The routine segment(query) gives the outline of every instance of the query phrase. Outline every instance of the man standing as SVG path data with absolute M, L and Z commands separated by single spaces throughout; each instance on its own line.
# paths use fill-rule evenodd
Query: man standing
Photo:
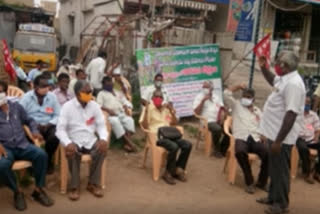
M 132 104 L 126 99 L 122 93 L 114 91 L 113 86 L 113 82 L 110 76 L 104 77 L 102 82 L 103 86 L 103 90 L 99 92 L 97 99 L 97 104 L 101 105 L 101 109 L 109 113 L 108 119 L 112 127 L 112 131 L 113 131 L 117 139 L 123 139 L 125 143 L 124 145 L 124 149 L 129 152 L 137 151 L 131 139 L 131 135 L 135 133 L 135 126 L 133 118 L 126 113 L 132 108 Z
M 107 143 L 108 134 L 106 129 L 104 116 L 98 104 L 92 100 L 92 91 L 89 83 L 80 79 L 75 85 L 74 89 L 76 97 L 66 103 L 62 108 L 57 127 L 57 131 L 56 134 L 65 148 L 71 175 L 71 190 L 69 194 L 69 200 L 78 200 L 80 196 L 79 194 L 80 190 L 80 174 L 81 154 L 90 154 L 92 158 L 90 169 L 89 182 L 87 188 L 87 190 L 97 197 L 103 197 L 103 192 L 100 185 L 101 170 L 107 151 L 108 146 Z
M 52 92 L 49 92 L 49 86 L 48 81 L 46 77 L 42 75 L 36 77 L 34 81 L 34 89 L 25 94 L 20 101 L 20 103 L 24 108 L 28 115 L 36 121 L 38 125 L 38 129 L 46 141 L 45 145 L 45 149 L 48 155 L 48 174 L 52 174 L 54 171 L 54 167 L 52 162 L 52 158 L 59 144 L 59 141 L 55 135 L 55 131 L 58 118 L 60 110 L 60 106 L 56 97 Z
M 73 94 L 72 94 L 68 91 L 68 87 L 69 85 L 70 79 L 69 75 L 65 73 L 61 73 L 58 77 L 58 88 L 56 88 L 53 92 L 56 96 L 61 107 L 65 103 L 73 98 Z
M 223 133 L 222 124 L 223 124 L 223 120 L 222 116 L 224 111 L 223 103 L 222 102 L 217 95 L 213 93 L 213 84 L 209 81 L 204 81 L 202 90 L 195 98 L 193 105 L 193 109 L 195 114 L 200 115 L 208 120 L 208 126 L 209 130 L 212 134 L 212 145 L 214 150 L 213 155 L 218 158 L 222 158 L 227 148 L 228 139 L 225 135 L 222 140 L 220 144 L 220 138 Z
M 266 80 L 274 89 L 265 104 L 260 125 L 260 131 L 263 138 L 268 143 L 270 148 L 269 155 L 269 173 L 271 181 L 268 197 L 256 200 L 257 202 L 270 205 L 266 212 L 270 214 L 276 214 L 288 211 L 289 202 L 290 180 L 290 175 L 289 171 L 290 165 L 290 160 L 292 147 L 296 142 L 303 123 L 303 116 L 306 90 L 302 79 L 297 71 L 299 58 L 293 52 L 287 51 L 282 51 L 278 56 L 275 66 L 275 71 L 277 75 L 275 75 L 266 68 L 266 60 L 264 56 L 259 59 L 261 70 Z
M 304 112 L 304 125 L 302 130 L 299 135 L 297 142 L 297 146 L 299 153 L 300 158 L 302 161 L 302 168 L 304 176 L 305 181 L 310 184 L 314 184 L 313 176 L 318 182 L 320 177 L 319 178 L 320 166 L 320 144 L 319 140 L 320 130 L 320 121 L 318 116 L 315 112 L 311 110 L 311 98 L 307 96 L 306 100 Z M 310 157 L 310 153 L 309 149 L 316 149 L 318 152 L 318 163 L 316 164 L 314 176 L 312 170 Z
M 44 62 L 42 60 L 38 60 L 36 63 L 36 68 L 33 69 L 29 71 L 28 75 L 28 79 L 33 82 L 37 76 L 41 74 L 42 72 L 42 70 L 44 66 Z
M 246 186 L 245 191 L 252 195 L 255 191 L 255 187 L 265 190 L 267 182 L 268 176 L 268 153 L 267 146 L 260 141 L 260 135 L 258 131 L 261 116 L 261 112 L 258 107 L 254 105 L 255 96 L 255 92 L 253 89 L 249 89 L 242 85 L 238 85 L 227 89 L 224 92 L 224 97 L 225 103 L 232 111 L 232 133 L 235 139 L 235 155 L 240 166 L 244 174 Z M 258 155 L 261 160 L 261 164 L 259 176 L 255 186 L 251 168 L 248 157 L 248 153 L 254 153 Z M 233 96 L 233 92 L 243 89 L 241 100 L 236 100 Z
M 35 178 L 36 188 L 32 194 L 32 198 L 44 206 L 51 206 L 55 203 L 44 191 L 46 171 L 47 169 L 47 155 L 42 149 L 30 143 L 25 135 L 23 125 L 27 125 L 30 129 L 34 138 L 41 140 L 42 138 L 37 129 L 37 126 L 33 119 L 29 117 L 21 105 L 16 102 L 14 103 L 6 100 L 7 85 L 3 85 L 0 89 L 0 182 L 9 187 L 14 193 L 14 205 L 17 210 L 22 211 L 26 209 L 27 207 L 23 194 L 17 185 L 15 173 L 11 169 L 15 160 L 24 160 L 31 161 Z
M 94 96 L 97 96 L 98 92 L 101 90 L 102 86 L 101 81 L 102 83 L 102 80 L 105 75 L 105 71 L 107 54 L 105 52 L 101 51 L 98 53 L 98 57 L 95 58 L 91 60 L 91 61 L 88 65 L 86 71 L 86 73 L 88 76 L 89 81 L 94 90 L 93 93 Z
M 163 96 L 163 105 L 170 104 L 170 99 L 166 90 L 163 86 L 163 75 L 160 73 L 159 73 L 155 75 L 154 80 L 154 85 L 153 85 L 143 92 L 141 96 L 142 102 L 143 105 L 147 105 L 146 104 L 151 102 L 152 101 L 153 93 L 157 90 L 161 91 Z

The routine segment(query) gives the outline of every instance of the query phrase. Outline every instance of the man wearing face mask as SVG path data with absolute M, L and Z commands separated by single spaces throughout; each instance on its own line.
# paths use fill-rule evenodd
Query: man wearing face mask
M 43 75 L 38 75 L 34 81 L 34 89 L 25 94 L 20 101 L 20 103 L 24 108 L 28 115 L 35 120 L 38 125 L 39 132 L 44 136 L 45 144 L 45 149 L 48 155 L 48 174 L 52 174 L 54 171 L 54 166 L 52 162 L 52 159 L 57 148 L 59 144 L 59 141 L 55 135 L 56 126 L 58 118 L 60 111 L 60 106 L 58 101 L 55 95 L 51 92 L 49 92 L 49 85 L 47 77 Z
M 24 131 L 23 125 L 27 125 L 30 129 L 34 138 L 41 140 L 42 136 L 40 135 L 35 122 L 32 118 L 29 117 L 21 105 L 16 102 L 7 101 L 6 95 L 8 87 L 6 83 L 0 81 L 0 183 L 4 184 L 10 188 L 14 193 L 14 205 L 17 210 L 22 211 L 27 208 L 26 202 L 23 194 L 17 185 L 15 173 L 11 169 L 15 160 L 24 160 L 31 161 L 36 183 L 36 187 L 32 195 L 35 200 L 44 206 L 52 206 L 54 202 L 44 191 L 45 179 L 47 164 L 47 155 L 42 149 L 30 143 L 27 138 Z
M 172 185 L 176 184 L 174 178 L 180 181 L 185 182 L 187 181 L 185 173 L 185 169 L 191 152 L 192 147 L 191 143 L 183 139 L 181 139 L 174 141 L 167 139 L 161 139 L 157 141 L 157 145 L 163 147 L 168 151 L 167 162 L 166 170 L 163 176 L 164 181 L 168 184 Z M 157 134 L 159 128 L 167 126 L 173 126 L 177 124 L 178 120 L 175 115 L 175 111 L 171 105 L 163 105 L 163 101 L 164 101 L 162 92 L 160 90 L 156 90 L 153 95 L 151 103 L 146 106 L 146 116 L 143 121 L 146 126 L 153 133 Z M 179 150 L 181 150 L 178 159 L 176 157 Z
M 135 128 L 134 121 L 132 117 L 126 114 L 126 112 L 129 112 L 129 109 L 132 109 L 132 104 L 125 98 L 123 94 L 118 92 L 113 89 L 113 81 L 109 76 L 105 76 L 102 81 L 103 90 L 99 92 L 97 99 L 97 103 L 101 106 L 102 110 L 106 111 L 109 115 L 108 119 L 112 127 L 112 131 L 113 131 L 117 139 L 123 139 L 125 143 L 124 145 L 124 149 L 129 152 L 137 151 L 133 143 L 130 138 L 133 133 L 135 133 Z
M 213 93 L 213 84 L 209 81 L 205 81 L 203 84 L 202 90 L 195 98 L 193 105 L 193 109 L 196 114 L 206 118 L 208 121 L 208 127 L 212 135 L 212 140 L 213 144 L 212 145 L 214 150 L 213 155 L 218 158 L 222 158 L 224 153 L 225 153 L 227 148 L 228 143 L 228 139 L 225 135 L 220 143 L 220 138 L 223 133 L 223 129 L 222 127 L 223 121 L 223 117 L 221 116 L 224 111 L 223 104 L 217 95 Z
M 314 184 L 313 177 L 320 183 L 320 175 L 319 177 L 320 169 L 320 144 L 319 140 L 320 130 L 320 121 L 318 116 L 315 112 L 311 110 L 311 98 L 307 97 L 306 99 L 304 113 L 304 125 L 302 130 L 299 135 L 299 137 L 296 144 L 298 149 L 300 158 L 302 161 L 302 168 L 304 176 L 305 181 L 310 184 Z M 318 161 L 316 165 L 314 175 L 312 172 L 310 156 L 310 152 L 309 149 L 314 149 L 318 151 Z
M 101 171 L 108 147 L 107 141 L 108 137 L 107 129 L 105 125 L 105 120 L 102 111 L 97 103 L 92 100 L 92 90 L 90 85 L 87 81 L 79 80 L 74 87 L 76 97 L 64 104 L 61 110 L 61 114 L 58 122 L 56 135 L 57 135 L 65 149 L 71 176 L 70 185 L 69 199 L 73 201 L 80 199 L 80 174 L 81 154 L 90 154 L 92 159 L 90 166 L 90 172 L 87 190 L 96 197 L 100 198 L 104 196 L 102 189 L 100 185 Z
M 155 75 L 154 80 L 154 85 L 148 88 L 143 92 L 141 96 L 143 106 L 152 101 L 153 93 L 157 90 L 161 91 L 163 95 L 163 104 L 166 105 L 171 103 L 171 102 L 168 96 L 168 92 L 166 90 L 163 86 L 163 75 L 160 73 L 159 73 Z
M 267 184 L 268 174 L 268 151 L 267 146 L 260 141 L 260 135 L 258 131 L 261 116 L 261 112 L 258 107 L 254 106 L 255 90 L 246 88 L 244 84 L 241 85 L 238 85 L 225 90 L 224 95 L 225 104 L 232 110 L 232 133 L 235 139 L 235 154 L 238 162 L 244 174 L 246 186 L 245 191 L 250 194 L 253 194 L 255 191 L 255 187 L 265 190 Z M 258 155 L 261 160 L 261 165 L 257 183 L 255 185 L 254 180 L 251 168 L 248 157 L 248 153 L 254 153 Z M 239 90 L 243 90 L 241 99 L 237 100 L 233 97 L 233 93 Z
M 257 200 L 257 202 L 269 205 L 269 208 L 264 212 L 271 214 L 283 213 L 288 211 L 289 201 L 290 179 L 290 160 L 292 147 L 296 143 L 303 124 L 303 117 L 305 102 L 305 96 L 306 92 L 303 80 L 297 71 L 299 58 L 293 52 L 287 51 L 282 51 L 278 56 L 275 65 L 275 71 L 277 75 L 275 75 L 267 69 L 265 56 L 259 59 L 260 68 L 265 78 L 270 85 L 275 88 L 268 98 L 264 106 L 262 118 L 260 124 L 260 132 L 269 147 L 269 173 L 271 181 L 268 197 Z

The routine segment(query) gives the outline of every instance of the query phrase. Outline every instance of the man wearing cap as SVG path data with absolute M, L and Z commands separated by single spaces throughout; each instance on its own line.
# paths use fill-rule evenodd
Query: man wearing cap
M 32 194 L 32 198 L 44 206 L 52 206 L 54 203 L 52 199 L 46 194 L 43 188 L 45 185 L 45 178 L 47 167 L 47 154 L 40 148 L 30 143 L 25 135 L 23 125 L 27 125 L 30 129 L 34 138 L 41 140 L 42 136 L 40 135 L 35 122 L 25 111 L 23 107 L 19 103 L 15 102 L 7 101 L 6 94 L 8 88 L 7 84 L 1 81 L 0 84 L 0 183 L 4 184 L 14 192 L 14 205 L 17 210 L 22 211 L 27 208 L 23 193 L 22 193 L 17 185 L 15 173 L 11 170 L 15 160 L 26 160 L 32 162 L 33 172 L 36 186 L 34 191 Z
M 113 85 L 114 91 L 117 91 L 115 92 L 120 93 L 124 96 L 129 100 L 131 99 L 130 95 L 128 95 L 129 88 L 128 87 L 125 83 L 123 79 L 125 78 L 121 75 L 121 68 L 119 65 L 118 67 L 114 69 L 112 74 L 114 82 Z
M 86 73 L 88 76 L 89 81 L 94 90 L 93 93 L 94 96 L 97 96 L 98 92 L 100 91 L 102 87 L 101 83 L 102 79 L 105 75 L 106 60 L 107 56 L 106 52 L 102 51 L 101 50 L 98 54 L 98 57 L 95 58 L 91 60 L 86 69 Z
M 46 142 L 45 149 L 48 155 L 48 174 L 54 173 L 54 167 L 51 161 L 57 148 L 59 144 L 59 141 L 55 135 L 56 126 L 58 118 L 60 111 L 60 106 L 58 101 L 55 95 L 51 92 L 49 92 L 49 85 L 47 77 L 43 75 L 40 75 L 35 78 L 34 83 L 34 89 L 25 94 L 20 101 L 20 103 L 24 108 L 28 115 L 35 120 L 38 125 L 39 132 L 44 136 Z
M 38 60 L 36 63 L 36 68 L 33 69 L 29 71 L 28 76 L 28 77 L 30 81 L 34 81 L 35 78 L 42 73 L 42 69 L 44 68 L 44 62 L 42 60 Z

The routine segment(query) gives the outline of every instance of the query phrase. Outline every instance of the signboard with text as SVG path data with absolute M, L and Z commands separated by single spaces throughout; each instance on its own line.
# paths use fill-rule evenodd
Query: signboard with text
M 164 86 L 168 93 L 169 98 L 173 103 L 179 117 L 191 116 L 193 113 L 192 104 L 195 97 L 201 90 L 203 81 L 209 80 L 213 82 L 214 86 L 214 92 L 222 98 L 222 88 L 220 58 L 219 46 L 214 44 L 208 45 L 185 46 L 177 47 L 160 48 L 148 49 L 141 49 L 136 52 L 137 57 L 140 88 L 141 93 L 153 85 L 153 80 L 156 73 L 162 73 L 164 77 Z
M 257 15 L 259 0 L 243 0 L 242 6 L 241 15 L 237 28 L 236 34 L 235 36 L 235 40 L 240 41 L 242 41 L 251 42 L 253 38 L 254 27 Z

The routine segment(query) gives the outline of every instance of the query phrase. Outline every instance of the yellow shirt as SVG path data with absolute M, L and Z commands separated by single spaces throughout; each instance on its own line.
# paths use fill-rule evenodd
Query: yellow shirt
M 171 114 L 168 108 L 163 108 L 161 111 L 156 108 L 153 103 L 152 103 L 148 105 L 148 111 L 147 120 L 150 132 L 157 133 L 159 128 L 165 126 L 170 126 L 170 125 L 172 118 Z

